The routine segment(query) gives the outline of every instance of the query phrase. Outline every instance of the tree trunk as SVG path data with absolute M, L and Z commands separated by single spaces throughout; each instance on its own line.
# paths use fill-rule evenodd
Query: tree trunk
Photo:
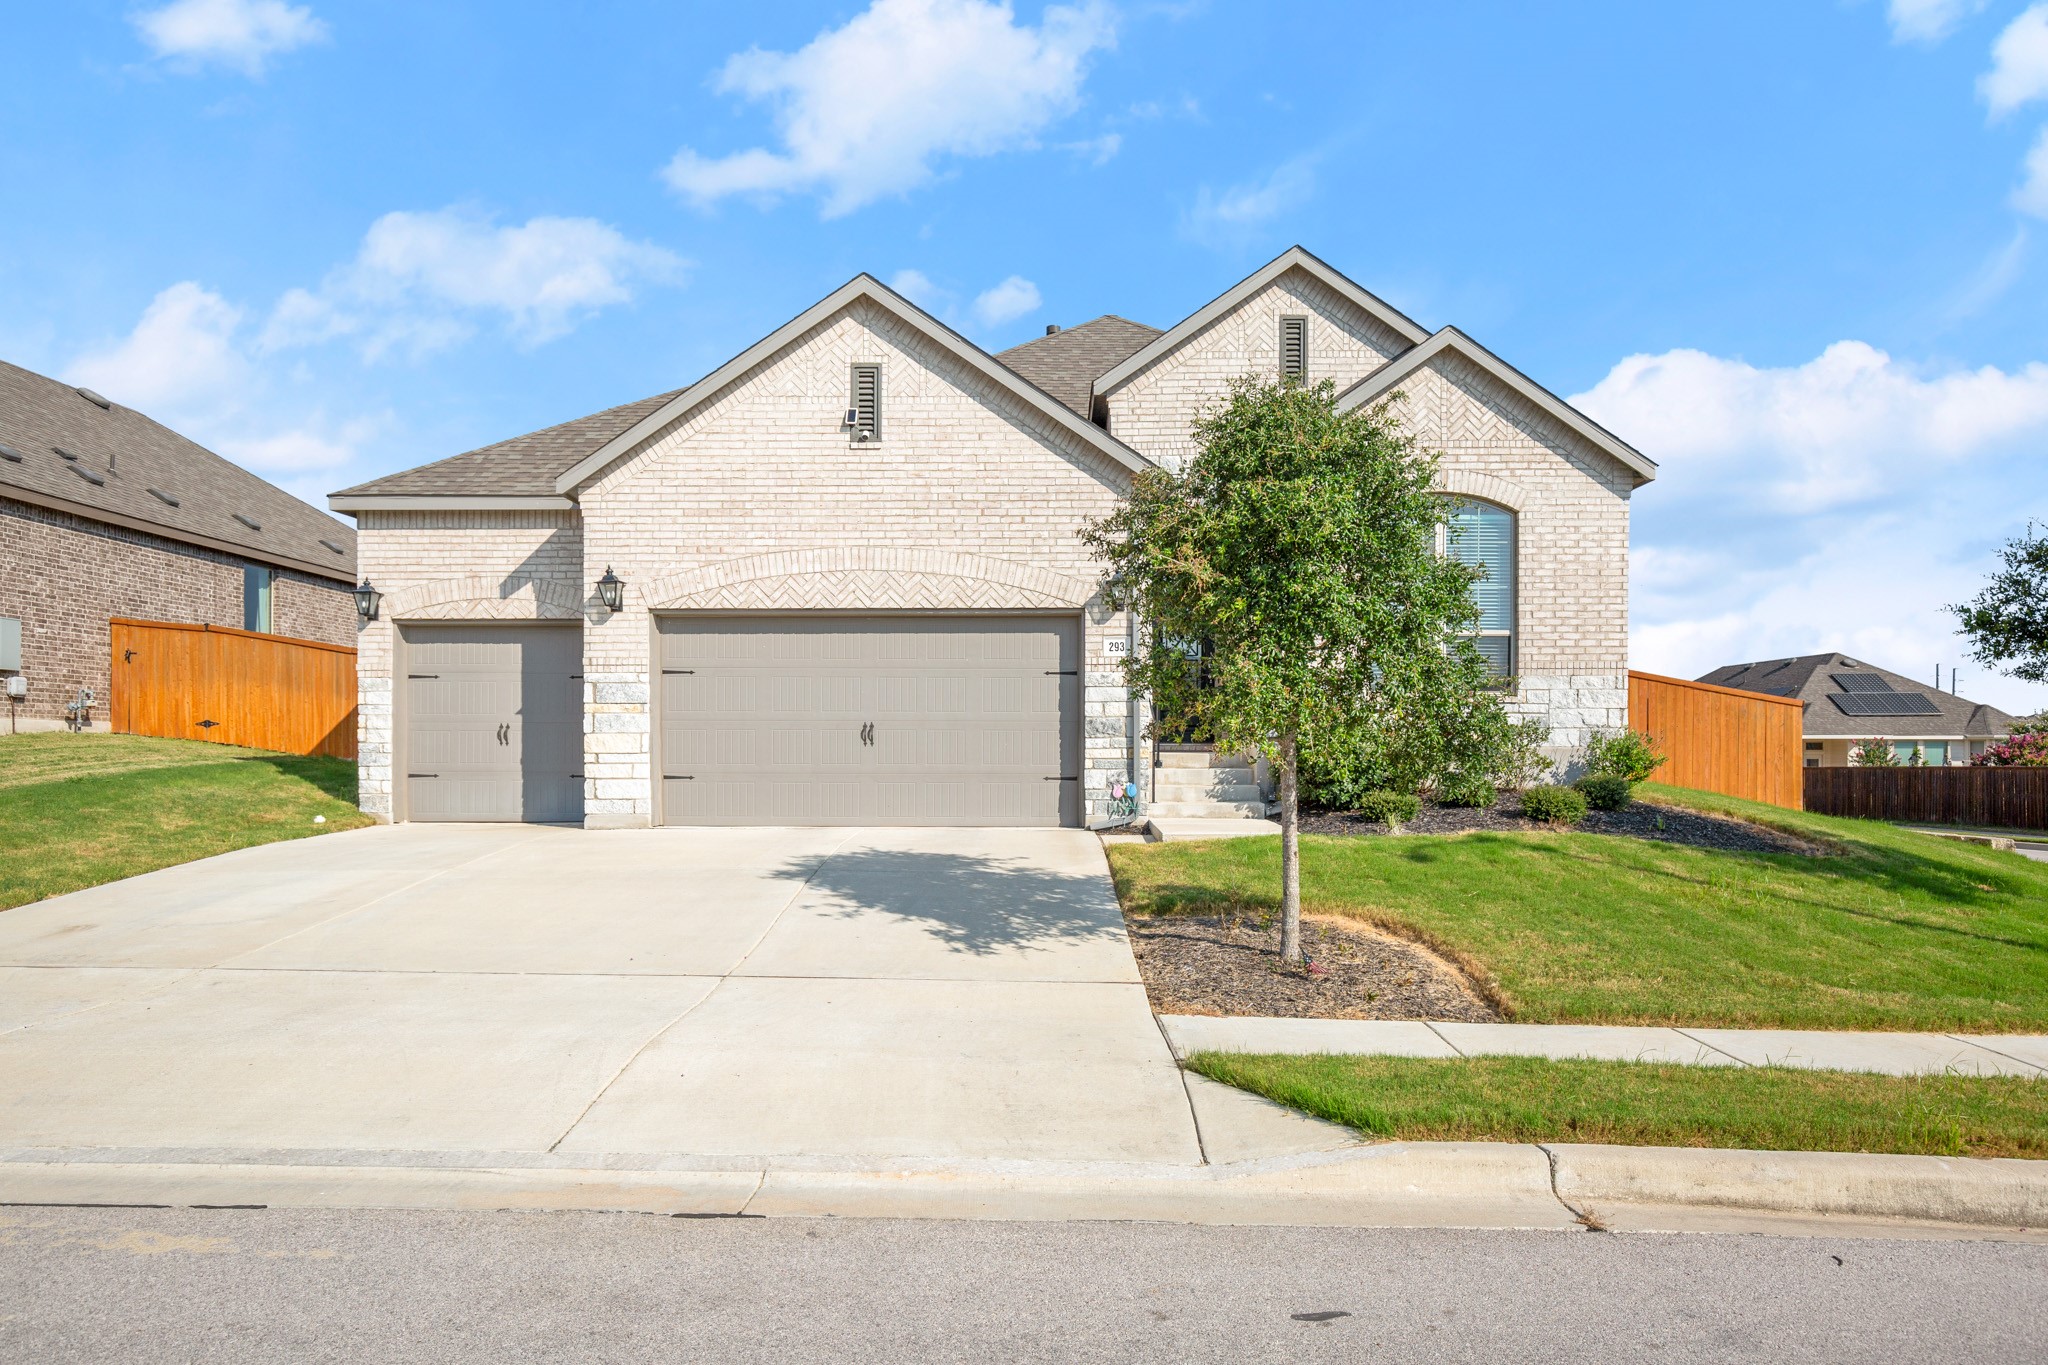
M 1281 960 L 1298 965 L 1303 959 L 1300 929 L 1301 900 L 1300 895 L 1298 794 L 1297 774 L 1298 758 L 1296 738 L 1290 735 L 1282 737 L 1279 747 L 1279 797 L 1281 809 Z

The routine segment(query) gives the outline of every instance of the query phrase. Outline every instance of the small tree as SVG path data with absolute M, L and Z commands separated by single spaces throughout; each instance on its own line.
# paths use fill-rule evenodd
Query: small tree
M 1852 752 L 1850 756 L 1855 766 L 1888 768 L 1904 766 L 1890 740 L 1881 738 L 1870 738 L 1861 741 Z
M 1399 434 L 1385 408 L 1339 413 L 1333 384 L 1268 383 L 1249 377 L 1233 382 L 1227 402 L 1195 425 L 1198 453 L 1184 474 L 1146 470 L 1118 509 L 1083 532 L 1087 543 L 1108 566 L 1104 587 L 1114 604 L 1136 610 L 1150 630 L 1124 668 L 1128 682 L 1166 716 L 1203 727 L 1222 748 L 1266 757 L 1276 772 L 1282 827 L 1281 958 L 1300 962 L 1299 775 L 1302 754 L 1350 744 L 1391 756 L 1414 746 L 1418 733 L 1441 730 L 1493 682 L 1469 635 L 1478 620 L 1468 589 L 1475 572 L 1436 552 L 1446 501 L 1430 491 L 1436 462 Z M 1200 682 L 1189 658 L 1205 644 Z
M 1948 608 L 1959 618 L 1963 634 L 1970 640 L 1974 659 L 2028 681 L 2048 683 L 2048 534 L 2037 534 L 2031 522 L 2026 533 L 2008 542 L 2001 551 L 2002 567 L 1972 602 Z

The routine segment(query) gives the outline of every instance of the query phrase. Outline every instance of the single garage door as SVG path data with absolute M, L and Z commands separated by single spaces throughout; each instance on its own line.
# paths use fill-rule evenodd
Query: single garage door
M 575 822 L 583 816 L 581 666 L 580 627 L 509 624 L 421 624 L 402 627 L 407 746 L 404 758 L 409 817 L 413 820 Z
M 1080 657 L 1078 620 L 1028 617 L 783 617 L 664 618 L 660 624 L 663 817 L 670 824 L 947 825 L 1059 826 L 1080 824 Z

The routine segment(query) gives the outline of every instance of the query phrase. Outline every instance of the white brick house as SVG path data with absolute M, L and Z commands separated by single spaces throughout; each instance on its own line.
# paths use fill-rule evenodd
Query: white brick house
M 695 385 L 333 494 L 330 505 L 358 517 L 361 573 L 383 595 L 377 619 L 359 623 L 361 805 L 385 819 L 568 819 L 605 827 L 674 823 L 1088 823 L 1127 781 L 1150 791 L 1152 758 L 1115 664 L 1134 626 L 1104 607 L 1078 529 L 1111 507 L 1137 469 L 1184 462 L 1192 419 L 1235 375 L 1288 370 L 1337 380 L 1349 405 L 1401 394 L 1399 413 L 1427 447 L 1442 450 L 1445 490 L 1489 505 L 1513 572 L 1500 575 L 1498 648 L 1519 680 L 1516 706 L 1550 720 L 1561 753 L 1625 719 L 1628 497 L 1655 472 L 1643 457 L 1452 329 L 1431 334 L 1296 247 L 1167 332 L 1109 316 L 991 357 L 870 277 L 860 276 Z

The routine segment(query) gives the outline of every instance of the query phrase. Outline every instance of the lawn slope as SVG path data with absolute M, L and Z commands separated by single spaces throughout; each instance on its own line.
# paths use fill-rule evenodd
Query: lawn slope
M 1429 943 L 1488 974 L 1513 1018 L 1526 1022 L 1664 1023 L 1749 1027 L 1998 1031 L 2048 1030 L 2048 864 L 1872 822 L 1803 814 L 1705 794 L 1649 787 L 1650 798 L 1771 824 L 1826 846 L 1825 856 L 1740 854 L 1583 833 L 1475 834 L 1451 837 L 1303 838 L 1304 909 L 1365 920 Z M 1130 914 L 1213 912 L 1228 907 L 1268 910 L 1277 907 L 1277 838 L 1113 846 L 1108 850 L 1120 897 Z
M 355 806 L 355 765 L 339 759 L 296 757 L 187 741 L 59 732 L 0 737 L 0 909 L 247 846 L 371 824 Z

